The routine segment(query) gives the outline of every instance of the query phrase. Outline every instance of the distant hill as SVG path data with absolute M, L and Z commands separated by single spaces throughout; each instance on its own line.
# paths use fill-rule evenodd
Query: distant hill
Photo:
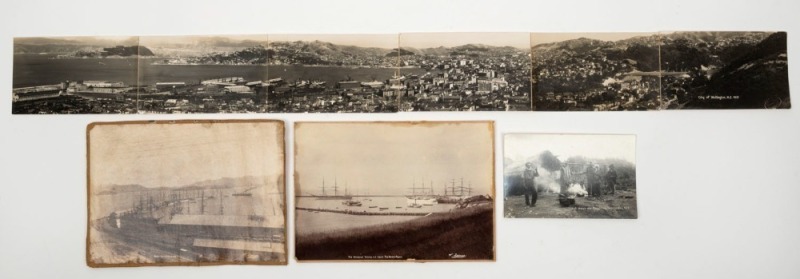
M 37 54 L 41 53 L 56 54 L 68 54 L 80 51 L 89 51 L 100 50 L 103 48 L 128 45 L 133 46 L 138 45 L 138 41 L 136 37 L 132 37 L 125 40 L 117 40 L 115 41 L 90 37 L 25 37 L 14 39 L 14 54 Z
M 277 41 L 275 42 L 270 42 L 271 58 L 282 63 L 317 64 L 323 65 L 332 64 L 358 64 L 363 62 L 385 57 L 393 50 L 371 47 L 362 47 L 345 45 L 341 45 L 320 41 Z
M 113 184 L 111 185 L 100 186 L 97 193 L 100 194 L 109 194 L 118 193 L 131 192 L 144 191 L 149 190 L 148 188 L 138 184 L 129 184 L 121 185 Z
M 122 57 L 138 56 L 154 56 L 154 53 L 149 49 L 143 46 L 114 46 L 116 47 L 111 47 L 99 49 L 85 50 L 80 50 L 64 56 L 62 57 L 90 58 Z
M 585 38 L 579 38 L 575 39 L 549 43 L 539 44 L 532 47 L 533 56 L 553 56 L 583 58 L 586 56 L 592 56 L 598 59 L 604 57 L 611 61 L 633 61 L 629 64 L 635 65 L 636 69 L 643 71 L 657 71 L 659 68 L 659 50 L 657 37 L 651 36 L 640 36 L 614 42 Z
M 733 107 L 746 108 L 789 108 L 789 88 L 787 54 L 787 35 L 784 31 L 772 34 L 735 60 L 725 66 L 711 77 L 707 95 L 739 96 Z M 726 108 L 732 108 L 728 104 Z
M 722 32 L 696 32 L 678 32 L 661 35 L 665 41 L 686 40 L 692 42 L 712 42 L 722 40 L 744 37 L 748 37 L 757 40 L 762 40 L 769 36 L 770 32 L 732 32 L 728 31 Z
M 570 50 L 568 51 L 582 52 L 612 46 L 613 43 L 600 40 L 592 39 L 581 37 L 581 38 L 569 40 L 558 42 L 539 44 L 533 47 L 534 50 L 541 51 Z
M 397 49 L 393 49 L 390 53 L 386 54 L 387 57 L 395 57 L 402 56 L 415 55 L 415 53 L 406 49 L 400 48 L 395 48 Z
M 271 57 L 274 52 L 262 46 L 255 46 L 253 47 L 249 47 L 231 52 L 214 52 L 198 56 L 190 59 L 191 62 L 201 64 L 230 64 L 261 65 L 266 64 L 269 57 Z
M 217 189 L 241 187 L 256 186 L 260 186 L 264 185 L 271 179 L 276 179 L 272 177 L 244 176 L 246 177 L 242 177 L 232 178 L 228 177 L 216 179 L 200 181 L 191 184 L 174 187 L 148 187 L 138 184 L 119 184 L 101 185 L 96 190 L 98 195 L 130 192 L 161 190 L 168 189 L 172 190 L 183 189 Z
M 260 185 L 264 185 L 267 180 L 267 177 L 246 176 L 244 177 L 232 178 L 228 177 L 217 179 L 200 181 L 189 185 L 184 186 L 181 188 L 202 188 L 206 189 L 213 188 L 224 188 L 243 187 Z
M 444 46 L 429 48 L 412 48 L 406 47 L 402 48 L 402 55 L 423 55 L 434 56 L 477 55 L 508 55 L 519 54 L 528 51 L 508 46 L 492 46 L 480 44 L 469 44 L 454 47 L 444 47 Z

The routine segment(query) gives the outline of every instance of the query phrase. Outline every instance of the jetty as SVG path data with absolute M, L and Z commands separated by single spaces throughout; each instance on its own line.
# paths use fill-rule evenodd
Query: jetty
M 353 215 L 376 216 L 425 216 L 431 213 L 427 212 L 369 212 L 365 211 L 345 210 L 332 209 L 312 208 L 296 207 L 297 210 L 300 210 L 316 212 L 322 212 L 344 214 Z

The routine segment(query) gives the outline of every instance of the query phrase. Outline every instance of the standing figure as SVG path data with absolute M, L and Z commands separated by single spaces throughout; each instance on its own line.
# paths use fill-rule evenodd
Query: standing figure
M 613 164 L 609 165 L 609 169 L 606 174 L 606 180 L 609 190 L 612 195 L 615 194 L 615 188 L 617 181 L 617 173 Z
M 560 192 L 558 198 L 560 204 L 565 207 L 570 206 L 575 204 L 575 199 L 574 195 L 570 194 L 569 191 L 570 184 L 572 183 L 572 175 L 567 163 L 562 163 L 560 170 L 560 175 L 557 180 L 560 186 Z
M 559 191 L 559 195 L 564 195 L 566 196 L 569 191 L 569 184 L 572 183 L 572 176 L 569 170 L 569 166 L 565 163 L 561 163 L 561 173 L 558 178 L 558 183 L 561 187 L 561 190 Z
M 585 171 L 586 177 L 586 183 L 589 190 L 589 192 L 588 190 L 590 196 L 600 196 L 600 195 L 597 183 L 597 172 L 593 163 L 589 162 L 586 172 Z
M 535 183 L 535 179 L 538 175 L 537 168 L 531 163 L 529 162 L 525 164 L 526 168 L 523 172 L 522 177 L 523 181 L 523 185 L 525 193 L 525 202 L 527 206 L 534 207 L 538 198 L 538 194 L 536 190 Z

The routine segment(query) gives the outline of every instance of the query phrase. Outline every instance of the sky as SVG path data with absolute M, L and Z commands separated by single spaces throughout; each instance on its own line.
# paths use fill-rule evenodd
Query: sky
M 28 43 L 41 44 L 45 43 L 50 44 L 54 40 L 59 41 L 64 40 L 73 41 L 74 44 L 97 45 L 107 46 L 120 45 L 124 45 L 129 46 L 138 44 L 138 36 L 66 36 L 64 37 L 15 37 L 15 43 Z
M 635 135 L 601 135 L 579 134 L 506 134 L 504 137 L 504 157 L 517 161 L 541 154 L 544 150 L 549 150 L 562 161 L 574 156 L 583 156 L 589 158 L 601 159 L 614 158 L 621 159 L 636 164 L 636 159 L 635 151 L 636 147 L 635 142 L 636 138 Z
M 607 33 L 600 32 L 596 33 L 530 33 L 530 40 L 531 46 L 547 43 L 558 42 L 581 38 L 581 37 L 586 38 L 607 41 L 615 41 L 627 39 L 632 37 L 647 36 L 658 34 L 657 32 L 605 32 Z
M 411 124 L 407 122 L 389 123 L 371 122 L 301 123 L 295 125 L 295 180 L 298 187 L 294 192 L 302 195 L 321 194 L 322 179 L 330 187 L 335 179 L 340 188 L 347 183 L 349 193 L 355 194 L 400 195 L 410 194 L 412 185 L 419 187 L 424 182 L 426 189 L 433 182 L 434 193 L 442 194 L 445 184 L 457 179 L 456 186 L 460 185 L 460 179 L 464 178 L 464 186 L 473 186 L 473 194 L 493 194 L 493 128 L 491 122 L 431 122 Z
M 398 34 L 269 34 L 269 41 L 279 41 L 283 42 L 288 41 L 321 41 L 341 45 L 364 47 L 374 47 L 388 49 L 393 49 L 398 47 Z
M 474 33 L 466 32 L 455 32 L 451 33 L 400 33 L 400 43 L 401 47 L 421 48 L 433 48 L 441 46 L 448 47 L 452 47 L 470 44 L 481 44 L 500 47 L 505 46 L 509 46 L 525 50 L 530 49 L 530 40 L 529 33 L 499 32 Z
M 227 42 L 236 43 L 247 40 L 250 41 L 261 42 L 265 45 L 269 37 L 265 34 L 235 35 L 215 35 L 187 35 L 165 36 L 140 36 L 140 44 L 149 47 L 158 47 L 176 45 L 191 45 L 200 42 Z
M 173 124 L 148 124 L 102 125 L 95 126 L 90 132 L 90 173 L 91 185 L 128 184 L 139 184 L 146 187 L 172 187 L 183 186 L 201 181 L 229 177 L 234 178 L 246 176 L 271 176 L 283 174 L 283 131 L 278 124 L 271 122 L 255 123 Z

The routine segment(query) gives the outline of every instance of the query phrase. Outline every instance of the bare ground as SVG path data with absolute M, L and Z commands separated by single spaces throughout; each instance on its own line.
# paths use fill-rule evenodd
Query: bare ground
M 564 207 L 559 204 L 558 198 L 558 194 L 552 193 L 540 193 L 535 207 L 529 207 L 525 205 L 524 196 L 514 196 L 508 197 L 504 202 L 504 216 L 507 218 L 597 218 L 620 219 L 636 219 L 638 215 L 637 210 L 637 204 L 635 191 L 618 190 L 615 195 L 605 195 L 598 197 L 576 197 L 574 206 Z

